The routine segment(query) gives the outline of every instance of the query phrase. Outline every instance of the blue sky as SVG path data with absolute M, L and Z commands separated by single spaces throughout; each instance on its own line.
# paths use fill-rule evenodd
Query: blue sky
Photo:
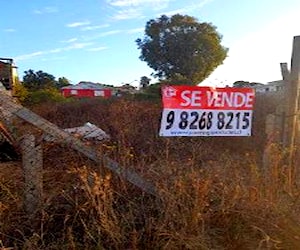
M 21 79 L 25 70 L 32 69 L 36 71 L 41 70 L 57 77 L 67 77 L 74 85 L 80 81 L 88 81 L 99 82 L 118 86 L 125 83 L 130 83 L 138 87 L 138 82 L 142 76 L 149 76 L 154 71 L 139 59 L 140 52 L 137 48 L 135 40 L 143 37 L 146 22 L 163 14 L 172 15 L 177 13 L 190 15 L 197 18 L 201 22 L 211 22 L 223 36 L 222 44 L 229 49 L 228 58 L 201 85 L 207 85 L 220 86 L 229 85 L 238 80 L 265 82 L 281 79 L 279 63 L 284 61 L 290 64 L 293 36 L 300 35 L 299 17 L 300 13 L 300 0 L 147 0 L 32 0 L 28 1 L 20 0 L 1 0 L 2 7 L 0 27 L 0 57 L 14 58 Z

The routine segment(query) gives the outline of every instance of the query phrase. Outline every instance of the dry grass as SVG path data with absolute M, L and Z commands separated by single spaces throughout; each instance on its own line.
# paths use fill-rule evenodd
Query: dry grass
M 0 169 L 0 249 L 103 249 L 229 249 L 300 249 L 300 217 L 299 182 L 294 168 L 291 181 L 288 174 L 290 170 L 284 164 L 285 152 L 276 145 L 268 145 L 271 155 L 269 168 L 265 169 L 261 166 L 262 150 L 266 146 L 263 121 L 264 115 L 273 106 L 268 103 L 261 104 L 254 122 L 254 136 L 250 138 L 158 138 L 160 106 L 152 103 L 123 100 L 104 102 L 97 100 L 91 100 L 80 103 L 70 103 L 37 108 L 36 112 L 63 128 L 77 126 L 89 121 L 97 125 L 112 135 L 112 140 L 97 146 L 98 150 L 114 159 L 127 168 L 131 168 L 157 186 L 159 198 L 143 193 L 137 188 L 116 176 L 101 166 L 97 166 L 83 156 L 67 148 L 53 144 L 44 144 L 44 199 L 42 211 L 37 215 L 33 223 L 23 211 L 22 202 L 22 173 L 20 164 Z

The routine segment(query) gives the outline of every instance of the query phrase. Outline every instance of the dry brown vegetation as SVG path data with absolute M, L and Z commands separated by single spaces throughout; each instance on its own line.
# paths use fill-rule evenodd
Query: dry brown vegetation
M 106 101 L 96 99 L 72 103 L 47 105 L 36 107 L 34 111 L 62 128 L 79 126 L 88 121 L 100 127 L 112 136 L 111 140 L 96 146 L 98 150 L 114 159 L 126 168 L 132 168 L 142 176 L 156 185 L 159 195 L 154 197 L 145 193 L 112 173 L 102 166 L 98 166 L 83 156 L 64 146 L 51 143 L 43 143 L 44 153 L 44 196 L 43 209 L 32 222 L 25 213 L 22 204 L 22 188 L 23 182 L 20 162 L 1 164 L 0 177 L 0 249 L 200 249 L 300 249 L 300 205 L 298 180 L 294 172 L 292 183 L 287 181 L 287 168 L 284 162 L 285 152 L 276 145 L 269 145 L 272 155 L 271 163 L 268 169 L 263 168 L 261 162 L 263 148 L 267 145 L 264 129 L 264 118 L 267 112 L 271 112 L 275 104 L 265 98 L 258 98 L 256 105 L 253 134 L 252 138 L 162 138 L 158 136 L 159 121 L 161 109 L 160 105 L 150 102 L 121 99 Z

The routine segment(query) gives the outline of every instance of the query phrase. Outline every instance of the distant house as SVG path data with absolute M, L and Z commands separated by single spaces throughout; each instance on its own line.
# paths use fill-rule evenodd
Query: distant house
M 241 81 L 237 81 L 233 83 L 233 87 L 244 88 L 256 88 L 262 86 L 264 86 L 264 84 L 255 82 Z
M 269 82 L 266 84 L 252 82 L 238 81 L 233 84 L 233 87 L 240 87 L 253 88 L 258 93 L 279 93 L 283 92 L 284 88 L 284 80 L 277 80 L 279 81 L 275 81 Z
M 124 94 L 136 94 L 138 92 L 136 88 L 136 87 L 133 86 L 129 84 L 125 84 L 121 86 L 114 87 L 114 92 L 115 92 L 117 96 Z
M 264 93 L 273 92 L 271 93 L 277 92 L 277 93 L 285 91 L 284 90 L 284 82 L 283 80 L 279 80 L 277 81 L 273 81 L 263 85 L 259 85 L 254 87 L 257 93 Z
M 108 98 L 112 96 L 112 89 L 106 85 L 98 83 L 88 82 L 79 82 L 79 83 L 75 85 L 71 85 L 64 87 L 61 88 L 61 91 L 64 97 L 77 97 L 81 98 L 88 97 L 101 97 Z

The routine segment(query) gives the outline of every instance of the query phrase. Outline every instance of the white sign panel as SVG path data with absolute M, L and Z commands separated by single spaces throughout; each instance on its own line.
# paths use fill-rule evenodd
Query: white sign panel
M 251 136 L 252 117 L 255 93 L 253 89 L 249 88 L 218 88 L 191 86 L 166 86 L 162 88 L 163 110 L 160 131 L 160 136 Z

